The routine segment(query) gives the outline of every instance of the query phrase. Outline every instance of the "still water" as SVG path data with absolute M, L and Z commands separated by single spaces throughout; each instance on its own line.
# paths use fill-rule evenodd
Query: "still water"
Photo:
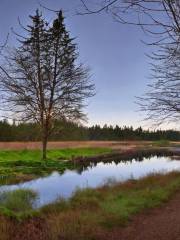
M 9 191 L 17 189 L 25 188 L 31 189 L 37 192 L 39 197 L 36 202 L 36 207 L 39 207 L 45 205 L 54 201 L 60 197 L 67 198 L 71 196 L 78 188 L 82 189 L 88 187 L 94 188 L 102 185 L 109 179 L 120 181 L 125 181 L 132 178 L 137 179 L 152 173 L 166 173 L 172 171 L 180 171 L 180 156 L 178 161 L 177 157 L 174 159 L 171 157 L 164 157 L 152 156 L 149 158 L 136 159 L 132 159 L 129 161 L 123 161 L 106 163 L 100 162 L 96 164 L 91 163 L 87 166 L 81 169 L 81 171 L 73 170 L 68 170 L 61 174 L 54 172 L 48 176 L 40 178 L 30 181 L 14 185 L 5 185 L 0 187 L 0 191 Z

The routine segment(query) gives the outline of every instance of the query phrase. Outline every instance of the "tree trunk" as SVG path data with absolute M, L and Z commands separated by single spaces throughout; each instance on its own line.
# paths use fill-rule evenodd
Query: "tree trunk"
M 47 158 L 47 136 L 45 133 L 42 140 L 42 160 L 46 160 Z

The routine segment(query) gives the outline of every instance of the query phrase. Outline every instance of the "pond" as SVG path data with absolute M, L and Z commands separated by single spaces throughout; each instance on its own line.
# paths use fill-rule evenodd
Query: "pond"
M 39 178 L 35 180 L 30 181 L 14 185 L 5 185 L 0 187 L 0 191 L 9 191 L 24 188 L 33 190 L 37 192 L 39 196 L 35 204 L 36 207 L 40 207 L 54 201 L 59 197 L 68 198 L 79 188 L 81 189 L 89 187 L 94 188 L 103 185 L 109 179 L 111 179 L 123 182 L 129 179 L 137 179 L 152 173 L 166 173 L 172 171 L 180 171 L 180 157 L 172 158 L 174 157 L 160 156 L 152 156 L 150 157 L 146 157 L 133 159 L 126 161 L 118 160 L 120 161 L 113 161 L 106 163 L 102 162 L 96 163 L 89 163 L 89 165 L 85 166 L 78 170 L 68 170 L 61 174 L 57 172 L 53 172 L 48 176 Z

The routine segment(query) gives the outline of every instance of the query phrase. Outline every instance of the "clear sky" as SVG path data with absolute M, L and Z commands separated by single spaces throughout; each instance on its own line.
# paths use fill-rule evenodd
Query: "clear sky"
M 46 7 L 58 10 L 63 8 L 65 12 L 67 29 L 71 32 L 71 37 L 76 37 L 76 43 L 78 44 L 80 55 L 80 60 L 91 68 L 92 78 L 96 86 L 97 95 L 88 101 L 88 106 L 86 110 L 89 120 L 88 124 L 106 124 L 131 125 L 135 127 L 145 124 L 142 121 L 144 117 L 142 113 L 137 112 L 138 108 L 135 103 L 135 96 L 140 96 L 145 92 L 146 86 L 149 81 L 148 77 L 150 73 L 149 68 L 148 59 L 144 54 L 151 50 L 140 41 L 144 38 L 144 33 L 138 27 L 119 24 L 113 21 L 111 17 L 104 14 L 87 16 L 79 16 L 75 15 L 75 11 L 80 3 L 80 0 L 41 0 L 41 3 Z M 18 16 L 25 26 L 28 22 L 28 15 L 33 14 L 39 6 L 38 1 L 34 0 L 0 0 L 0 19 L 1 39 L 3 40 L 12 27 L 19 33 L 21 33 L 18 23 Z M 41 9 L 48 20 L 52 20 L 52 13 L 46 10 Z M 14 39 L 10 35 L 10 42 L 14 44 Z

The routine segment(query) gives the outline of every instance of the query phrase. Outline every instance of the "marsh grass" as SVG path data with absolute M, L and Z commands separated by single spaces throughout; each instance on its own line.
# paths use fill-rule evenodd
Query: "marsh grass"
M 35 200 L 37 197 L 37 193 L 31 190 L 27 189 L 19 189 L 17 190 L 0 192 L 0 207 L 16 213 L 29 211 L 33 209 L 33 204 Z
M 37 216 L 29 218 L 23 219 L 22 222 L 24 228 L 29 228 L 29 224 L 25 225 L 26 221 L 31 221 L 32 232 L 36 225 L 42 223 L 41 226 L 40 232 L 43 236 L 46 235 L 46 240 L 60 240 L 58 239 L 75 240 L 92 240 L 101 239 L 102 236 L 106 236 L 115 228 L 126 225 L 131 218 L 136 214 L 150 208 L 156 207 L 170 199 L 180 188 L 180 172 L 174 172 L 167 174 L 153 174 L 139 180 L 130 180 L 124 183 L 112 182 L 108 183 L 96 189 L 77 190 L 71 198 L 67 200 L 63 199 L 59 199 L 54 203 L 45 206 L 38 210 Z M 22 231 L 20 226 L 15 220 L 9 224 L 12 225 L 12 229 L 17 229 L 16 226 L 18 226 L 18 232 Z M 3 221 L 7 221 L 9 217 L 4 217 Z M 32 238 L 25 238 L 26 240 L 30 240 Z M 0 226 L 0 236 L 2 231 Z M 2 223 L 3 226 L 6 225 Z
M 111 182 L 111 183 L 97 189 L 92 189 L 78 190 L 72 197 L 72 198 L 66 201 L 64 200 L 54 205 L 52 204 L 41 210 L 41 214 L 47 217 L 47 224 L 50 230 L 49 233 L 50 234 L 49 239 L 57 240 L 59 235 L 64 239 L 98 239 L 98 234 L 102 235 L 114 228 L 126 225 L 131 217 L 144 210 L 159 206 L 161 203 L 168 201 L 171 196 L 180 188 L 180 173 L 175 172 L 166 175 L 154 174 L 138 180 L 130 180 L 124 183 Z
M 167 147 L 171 145 L 170 141 L 163 139 L 162 140 L 154 141 L 152 145 L 155 147 Z

